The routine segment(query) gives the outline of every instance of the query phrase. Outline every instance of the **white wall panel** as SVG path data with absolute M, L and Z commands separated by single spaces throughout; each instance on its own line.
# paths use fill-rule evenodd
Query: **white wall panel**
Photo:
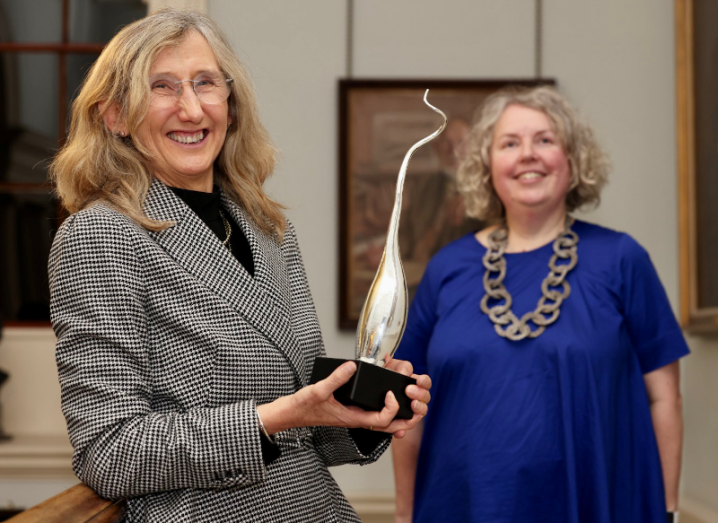
M 557 79 L 561 90 L 575 103 L 594 126 L 600 139 L 613 159 L 614 167 L 600 207 L 588 217 L 604 225 L 629 232 L 648 249 L 676 310 L 678 293 L 674 66 L 673 35 L 673 2 L 667 1 L 638 0 L 634 2 L 611 0 L 600 2 L 577 2 L 570 0 L 551 0 L 545 2 L 544 74 Z
M 512 78 L 532 76 L 534 72 L 534 2 L 525 0 L 390 0 L 355 0 L 354 77 L 420 78 Z

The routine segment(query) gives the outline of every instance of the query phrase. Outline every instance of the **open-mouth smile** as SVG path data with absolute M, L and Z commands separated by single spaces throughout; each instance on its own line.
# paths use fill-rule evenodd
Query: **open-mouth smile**
M 526 172 L 517 176 L 516 178 L 520 180 L 531 180 L 540 178 L 544 177 L 544 174 L 537 172 Z
M 192 133 L 184 132 L 171 132 L 167 134 L 167 137 L 176 142 L 183 144 L 195 144 L 203 141 L 205 137 L 210 133 L 205 129 L 203 129 Z

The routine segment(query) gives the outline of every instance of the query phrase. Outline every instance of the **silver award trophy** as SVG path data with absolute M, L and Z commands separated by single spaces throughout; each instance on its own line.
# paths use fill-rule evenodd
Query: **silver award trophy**
M 400 256 L 398 237 L 404 181 L 410 159 L 415 150 L 437 137 L 445 128 L 447 121 L 446 115 L 427 101 L 428 89 L 424 96 L 424 103 L 443 117 L 443 123 L 435 132 L 414 144 L 406 154 L 402 163 L 397 182 L 395 199 L 382 258 L 360 315 L 357 329 L 356 352 L 357 371 L 350 381 L 335 391 L 334 397 L 343 404 L 359 406 L 367 410 L 378 411 L 384 407 L 386 393 L 391 389 L 401 406 L 396 418 L 407 419 L 412 418 L 411 402 L 404 392 L 407 385 L 415 383 L 414 379 L 385 368 L 386 363 L 390 361 L 400 342 L 406 325 L 408 306 L 408 295 L 406 279 Z M 323 379 L 346 360 L 333 358 L 316 358 L 312 374 L 311 384 Z

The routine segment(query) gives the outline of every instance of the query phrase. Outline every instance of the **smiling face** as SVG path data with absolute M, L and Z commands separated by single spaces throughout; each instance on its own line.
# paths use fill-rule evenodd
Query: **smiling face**
M 519 105 L 511 105 L 506 108 L 496 124 L 490 151 L 491 179 L 497 194 L 504 205 L 508 215 L 518 212 L 552 213 L 557 212 L 565 212 L 565 202 L 571 181 L 570 164 L 557 135 L 553 129 L 546 114 L 541 111 Z
M 229 121 L 228 101 L 213 105 L 202 103 L 193 90 L 190 81 L 182 84 L 182 92 L 176 103 L 165 107 L 150 106 L 147 115 L 137 128 L 136 137 L 151 153 L 150 166 L 153 175 L 161 181 L 170 186 L 208 192 L 212 190 L 214 162 L 223 146 Z M 192 31 L 181 45 L 162 50 L 150 71 L 150 77 L 170 76 L 180 79 L 193 79 L 200 73 L 211 73 L 223 75 L 215 56 L 205 38 L 198 33 Z

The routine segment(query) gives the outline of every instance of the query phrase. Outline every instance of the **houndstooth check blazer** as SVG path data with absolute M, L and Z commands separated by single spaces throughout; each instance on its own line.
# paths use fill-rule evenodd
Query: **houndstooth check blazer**
M 176 225 L 160 232 L 148 232 L 117 211 L 99 203 L 66 219 L 53 242 L 49 265 L 52 321 L 57 338 L 56 356 L 62 393 L 62 406 L 74 450 L 73 467 L 79 478 L 106 498 L 129 497 L 127 522 L 310 522 L 359 521 L 326 467 L 344 463 L 371 463 L 387 448 L 388 440 L 369 455 L 362 455 L 345 429 L 324 427 L 292 429 L 276 435 L 283 454 L 266 467 L 262 458 L 255 406 L 294 392 L 307 384 L 315 356 L 325 353 L 294 230 L 290 224 L 281 244 L 255 227 L 240 207 L 222 194 L 222 204 L 245 233 L 254 255 L 254 279 L 195 214 L 160 181 L 153 181 L 145 203 L 145 213 L 153 219 L 176 221 Z

